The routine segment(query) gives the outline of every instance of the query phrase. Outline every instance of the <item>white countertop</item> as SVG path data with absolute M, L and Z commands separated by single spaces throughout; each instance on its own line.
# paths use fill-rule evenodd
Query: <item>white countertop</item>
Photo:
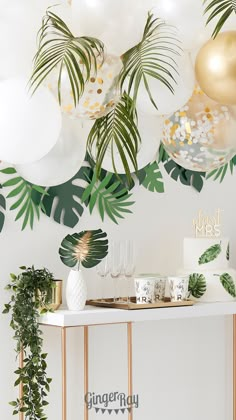
M 75 311 L 61 310 L 41 316 L 40 321 L 41 324 L 61 327 L 71 327 L 89 325 L 96 325 L 120 323 L 135 322 L 152 321 L 178 319 L 211 316 L 220 316 L 236 314 L 236 302 L 219 302 L 217 303 L 197 303 L 193 306 L 184 307 L 148 309 L 128 310 L 104 308 L 90 306 L 86 306 L 83 311 Z

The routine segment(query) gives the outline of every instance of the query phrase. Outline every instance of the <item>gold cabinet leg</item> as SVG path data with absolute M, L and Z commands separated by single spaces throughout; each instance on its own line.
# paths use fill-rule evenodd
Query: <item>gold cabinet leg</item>
M 128 394 L 129 396 L 133 395 L 133 374 L 132 347 L 132 324 L 131 322 L 127 324 L 127 331 L 128 351 Z M 133 408 L 131 408 L 131 410 L 128 415 L 128 420 L 133 420 Z
M 22 348 L 19 355 L 19 367 L 22 368 L 24 367 L 24 351 Z M 21 400 L 23 397 L 23 383 L 21 382 L 19 386 L 19 399 Z M 19 420 L 24 420 L 24 414 L 25 413 L 21 412 L 19 414 Z
M 89 343 L 88 330 L 88 326 L 84 326 L 84 394 L 85 396 L 88 392 L 89 382 Z M 89 420 L 88 407 L 85 401 L 84 404 L 84 420 Z
M 236 315 L 233 315 L 233 420 L 236 420 Z
M 66 356 L 66 329 L 67 328 L 63 327 L 61 329 L 61 342 L 62 362 L 62 420 L 66 420 L 67 418 L 67 375 Z

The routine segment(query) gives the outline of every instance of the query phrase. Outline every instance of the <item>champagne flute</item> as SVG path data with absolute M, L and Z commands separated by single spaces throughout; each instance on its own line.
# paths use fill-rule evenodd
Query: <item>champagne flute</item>
M 125 243 L 124 264 L 124 274 L 126 281 L 127 296 L 127 300 L 128 304 L 130 302 L 131 286 L 132 281 L 134 277 L 135 267 L 135 261 L 134 242 L 131 240 L 127 240 Z
M 115 303 L 118 299 L 118 281 L 122 273 L 122 265 L 121 242 L 119 241 L 113 241 L 111 245 L 111 269 L 110 273 L 112 280 L 113 278 L 114 296 L 113 300 Z
M 104 301 L 105 301 L 106 282 L 106 278 L 109 273 L 110 270 L 108 256 L 106 256 L 96 267 L 97 274 L 100 276 L 101 282 L 101 300 Z

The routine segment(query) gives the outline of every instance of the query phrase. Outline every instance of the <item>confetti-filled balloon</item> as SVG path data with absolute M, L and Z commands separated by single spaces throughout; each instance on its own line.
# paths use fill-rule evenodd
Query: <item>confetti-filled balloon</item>
M 173 160 L 183 167 L 190 170 L 207 172 L 218 168 L 228 162 L 236 153 L 236 140 L 235 136 L 236 122 L 227 106 L 220 105 L 210 99 L 198 88 L 196 88 L 193 95 L 188 103 L 164 122 L 163 137 L 162 141 L 167 152 Z
M 108 55 L 103 62 L 98 60 L 98 70 L 91 75 L 90 80 L 86 83 L 84 92 L 76 108 L 74 105 L 69 78 L 65 68 L 62 72 L 61 89 L 61 104 L 62 112 L 72 118 L 79 118 L 96 119 L 106 115 L 112 110 L 120 98 L 120 91 L 118 83 L 118 76 L 122 67 L 121 59 L 115 56 Z M 47 82 L 47 85 L 53 93 L 55 97 L 58 97 L 57 84 L 58 71 L 53 73 Z

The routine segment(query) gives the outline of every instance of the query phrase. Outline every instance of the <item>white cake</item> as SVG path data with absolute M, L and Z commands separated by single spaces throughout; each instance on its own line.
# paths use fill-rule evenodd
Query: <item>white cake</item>
M 219 239 L 221 238 L 184 238 L 184 248 L 183 252 L 184 256 L 184 268 L 180 273 L 190 275 L 190 284 L 189 288 L 193 297 L 200 301 L 205 302 L 230 301 L 235 300 L 236 296 L 236 271 L 230 268 L 229 241 L 227 238 Z

